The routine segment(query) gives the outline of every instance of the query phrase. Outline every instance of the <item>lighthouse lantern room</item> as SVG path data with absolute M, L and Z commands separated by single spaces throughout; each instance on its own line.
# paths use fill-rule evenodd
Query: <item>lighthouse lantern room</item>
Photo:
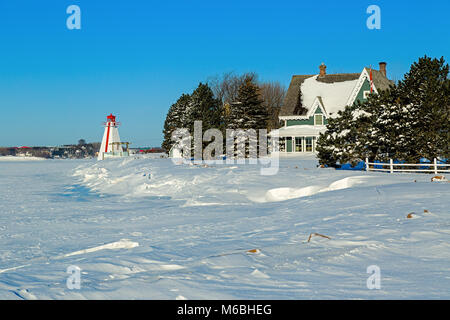
M 124 157 L 129 156 L 128 145 L 131 143 L 127 142 L 121 142 L 118 130 L 120 123 L 116 121 L 116 116 L 111 114 L 107 116 L 107 121 L 103 123 L 105 129 L 100 149 L 98 155 L 98 160 L 103 160 L 110 157 Z M 126 145 L 125 151 L 122 145 Z

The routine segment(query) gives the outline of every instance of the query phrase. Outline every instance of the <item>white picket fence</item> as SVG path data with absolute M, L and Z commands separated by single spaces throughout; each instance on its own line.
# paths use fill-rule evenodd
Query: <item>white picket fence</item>
M 409 164 L 403 163 L 394 163 L 392 158 L 388 163 L 374 163 L 370 162 L 366 157 L 365 164 L 366 171 L 383 171 L 392 173 L 397 172 L 430 172 L 436 174 L 445 172 L 450 174 L 450 169 L 445 169 L 450 167 L 450 164 L 438 164 L 436 157 L 432 163 Z M 417 169 L 412 168 L 410 169 L 406 169 L 402 168 L 398 169 L 394 167 L 428 167 L 428 169 L 419 168 Z M 372 166 L 376 166 L 389 167 L 387 168 L 379 168 L 369 167 Z

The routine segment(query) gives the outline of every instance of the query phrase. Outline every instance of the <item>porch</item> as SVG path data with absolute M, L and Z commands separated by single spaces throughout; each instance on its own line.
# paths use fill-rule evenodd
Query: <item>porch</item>
M 286 153 L 316 153 L 316 144 L 319 137 L 320 133 L 325 131 L 326 127 L 323 125 L 318 126 L 310 125 L 296 125 L 292 126 L 288 126 L 278 129 L 279 143 L 279 151 Z M 269 135 L 273 135 L 272 131 Z

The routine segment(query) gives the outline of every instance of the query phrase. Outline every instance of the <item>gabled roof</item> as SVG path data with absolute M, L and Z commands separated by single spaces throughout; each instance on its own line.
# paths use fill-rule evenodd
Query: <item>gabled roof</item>
M 362 72 L 358 73 L 349 73 L 329 74 L 319 77 L 319 75 L 294 75 L 291 80 L 283 105 L 278 116 L 283 117 L 305 118 L 310 116 L 316 99 L 320 99 L 321 104 L 327 114 L 333 114 L 342 109 L 349 103 L 353 103 L 355 96 L 355 91 L 359 92 L 360 87 L 370 72 L 370 68 L 364 68 Z M 372 69 L 373 82 L 376 92 L 388 89 L 393 82 L 389 80 L 378 70 Z M 302 105 L 308 110 L 300 115 L 295 115 L 294 111 L 301 91 L 302 97 Z
M 339 74 L 327 74 L 321 77 L 317 75 L 294 75 L 292 79 L 285 98 L 284 103 L 280 111 L 280 116 L 293 116 L 295 107 L 297 103 L 301 88 L 302 90 L 302 104 L 308 111 L 301 116 L 306 116 L 312 106 L 312 104 L 317 97 L 321 97 L 322 106 L 324 106 L 328 113 L 333 112 L 327 109 L 329 104 L 333 104 L 335 101 L 330 95 L 334 87 L 343 95 L 342 88 L 349 92 L 343 101 L 347 99 L 350 92 L 348 88 L 349 86 L 343 83 L 350 81 L 355 81 L 360 77 L 360 73 L 341 73 Z M 306 88 L 304 85 L 306 80 Z
M 322 112 L 322 114 L 326 117 L 330 116 L 329 115 L 326 109 L 325 109 L 323 100 L 321 96 L 317 96 L 311 106 L 312 106 L 307 113 L 306 116 L 308 118 L 312 116 L 318 108 L 320 108 Z
M 378 70 L 372 69 L 372 73 L 373 81 L 374 85 L 378 91 L 388 90 L 386 89 L 388 89 L 390 85 L 394 84 L 394 82 L 388 79 Z M 366 68 L 368 67 L 364 68 L 369 74 L 370 72 L 370 68 Z
M 309 78 L 304 81 L 301 86 L 302 98 L 303 105 L 309 110 L 308 115 L 313 108 L 314 110 L 316 98 L 321 97 L 322 105 L 328 114 L 332 115 L 344 108 L 347 103 L 348 98 L 352 92 L 357 83 L 359 78 L 359 74 L 353 74 L 349 75 L 331 75 L 333 81 L 324 81 L 327 76 L 322 77 L 316 76 L 318 75 Z
M 373 86 L 374 92 L 378 94 L 380 90 L 381 91 L 388 89 L 390 85 L 394 84 L 394 82 L 388 79 L 378 70 L 372 69 L 372 74 Z M 370 68 L 365 67 L 362 71 L 356 84 L 348 98 L 346 105 L 351 105 L 355 102 L 357 95 L 360 91 L 363 84 L 366 80 L 370 82 Z

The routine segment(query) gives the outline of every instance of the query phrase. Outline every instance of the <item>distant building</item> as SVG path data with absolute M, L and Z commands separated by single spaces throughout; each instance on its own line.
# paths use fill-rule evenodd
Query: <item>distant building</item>
M 75 158 L 90 158 L 94 157 L 101 143 L 87 143 L 84 145 L 74 145 L 52 146 L 18 147 L 14 147 L 0 148 L 0 156 L 12 156 L 33 157 L 50 158 L 54 159 Z

